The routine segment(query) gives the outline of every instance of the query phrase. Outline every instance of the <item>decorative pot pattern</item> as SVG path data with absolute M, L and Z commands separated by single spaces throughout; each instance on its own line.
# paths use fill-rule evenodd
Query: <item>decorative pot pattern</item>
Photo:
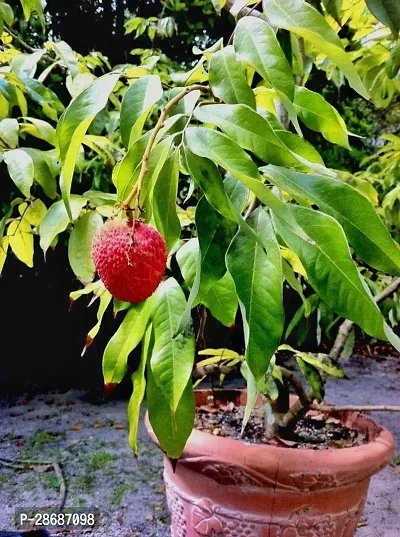
M 356 529 L 365 501 L 364 497 L 355 508 L 335 515 L 326 515 L 316 512 L 310 507 L 293 512 L 288 518 L 267 517 L 257 516 L 238 511 L 234 512 L 225 509 L 221 506 L 214 504 L 209 498 L 195 499 L 186 496 L 169 482 L 166 487 L 168 504 L 172 518 L 172 537 L 352 537 Z M 190 528 L 186 528 L 186 521 L 190 521 Z

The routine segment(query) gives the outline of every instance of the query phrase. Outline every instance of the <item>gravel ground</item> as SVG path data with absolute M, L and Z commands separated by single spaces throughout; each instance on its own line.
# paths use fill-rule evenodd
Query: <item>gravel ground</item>
M 86 401 L 83 392 L 71 391 L 65 394 L 53 394 L 39 395 L 29 401 L 21 396 L 11 401 L 0 400 L 0 458 L 11 460 L 60 461 L 68 488 L 67 505 L 77 507 L 97 507 L 102 514 L 101 525 L 88 537 L 166 537 L 170 535 L 161 474 L 162 458 L 160 453 L 149 441 L 142 425 L 140 431 L 140 456 L 135 460 L 127 443 L 126 401 L 112 401 L 104 405 L 93 405 Z M 389 359 L 381 363 L 363 358 L 353 357 L 345 366 L 349 381 L 333 381 L 328 385 L 327 400 L 334 403 L 349 404 L 400 404 L 400 359 Z M 357 537 L 400 537 L 400 414 L 380 413 L 375 416 L 397 437 L 396 456 L 393 465 L 387 468 L 372 480 L 369 496 L 363 517 L 363 526 L 357 531 Z M 58 479 L 52 469 L 46 471 L 19 469 L 0 465 L 0 530 L 10 530 L 14 528 L 13 520 L 15 508 L 56 505 L 59 497 Z

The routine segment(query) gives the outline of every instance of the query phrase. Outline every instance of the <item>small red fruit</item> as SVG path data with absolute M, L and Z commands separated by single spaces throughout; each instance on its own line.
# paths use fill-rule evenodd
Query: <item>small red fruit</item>
M 167 259 L 167 252 L 165 243 L 159 232 L 152 227 L 140 221 L 131 221 L 112 219 L 107 222 L 97 231 L 93 240 L 92 251 L 93 262 L 100 278 L 110 293 L 116 298 L 123 301 L 134 303 L 143 301 L 153 294 L 161 281 L 165 271 Z

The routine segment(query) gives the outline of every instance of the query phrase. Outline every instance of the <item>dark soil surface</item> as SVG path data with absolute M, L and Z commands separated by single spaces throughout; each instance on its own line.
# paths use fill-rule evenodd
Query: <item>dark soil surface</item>
M 339 420 L 332 418 L 326 418 L 323 414 L 313 417 L 306 416 L 298 422 L 293 433 L 284 439 L 273 438 L 267 441 L 265 434 L 263 410 L 259 408 L 254 410 L 250 419 L 242 435 L 241 432 L 242 424 L 245 411 L 245 407 L 235 407 L 232 403 L 217 409 L 199 409 L 196 416 L 196 429 L 212 434 L 258 444 L 270 444 L 299 449 L 322 449 L 352 447 L 366 442 L 365 435 L 355 429 L 351 429 L 340 424 Z
M 97 507 L 102 515 L 100 526 L 90 533 L 66 534 L 72 537 L 170 537 L 169 518 L 165 505 L 162 477 L 162 454 L 149 440 L 142 424 L 139 431 L 140 455 L 135 460 L 127 440 L 127 400 L 116 400 L 100 406 L 92 404 L 78 390 L 63 394 L 38 395 L 32 399 L 21 397 L 0 401 L 0 459 L 15 461 L 30 459 L 38 461 L 60 460 L 67 488 L 66 506 Z M 328 384 L 326 400 L 334 404 L 381 404 L 400 405 L 400 360 L 396 358 L 379 362 L 363 357 L 354 357 L 343 364 L 349 380 L 334 380 Z M 397 443 L 392 464 L 372 479 L 368 499 L 356 537 L 400 537 L 400 413 L 380 412 L 372 415 L 394 433 Z M 41 471 L 0 465 L 0 530 L 13 530 L 15 508 L 56 506 L 59 500 L 59 484 L 53 470 Z M 52 532 L 52 536 L 60 536 L 62 532 Z

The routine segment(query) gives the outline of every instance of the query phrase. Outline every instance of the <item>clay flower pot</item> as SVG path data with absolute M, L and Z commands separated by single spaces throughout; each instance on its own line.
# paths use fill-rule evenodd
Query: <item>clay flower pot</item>
M 371 418 L 356 412 L 346 412 L 338 416 L 344 425 L 361 430 L 367 437 L 368 443 L 360 446 L 340 449 L 307 450 L 252 444 L 193 430 L 174 472 L 170 460 L 164 459 L 164 473 L 168 504 L 171 515 L 173 537 L 197 537 L 202 536 L 223 537 L 353 537 L 357 527 L 366 499 L 370 478 L 388 464 L 393 455 L 394 441 L 391 434 Z M 233 401 L 237 404 L 244 404 L 246 395 L 242 390 L 219 390 L 214 393 L 217 404 Z M 206 404 L 211 394 L 209 390 L 199 390 L 196 394 L 197 405 Z M 157 443 L 155 436 L 146 417 L 146 426 L 151 437 Z

